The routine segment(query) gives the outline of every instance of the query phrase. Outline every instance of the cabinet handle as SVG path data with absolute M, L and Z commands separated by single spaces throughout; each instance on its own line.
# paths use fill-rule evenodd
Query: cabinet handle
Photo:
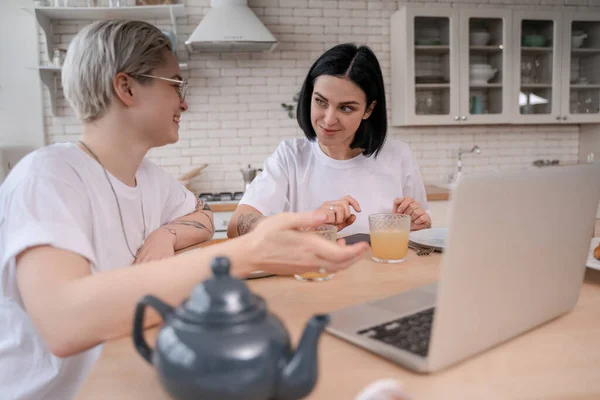
M 466 116 L 462 116 L 461 119 L 463 120 L 467 120 L 467 117 Z
M 560 120 L 561 118 L 562 117 L 558 116 L 557 115 L 556 120 Z
M 563 120 L 567 120 L 567 117 L 565 116 L 564 115 Z
M 229 222 L 228 220 L 222 220 L 221 222 L 222 226 L 227 227 Z
M 459 116 L 455 116 L 454 119 L 455 121 L 459 121 Z

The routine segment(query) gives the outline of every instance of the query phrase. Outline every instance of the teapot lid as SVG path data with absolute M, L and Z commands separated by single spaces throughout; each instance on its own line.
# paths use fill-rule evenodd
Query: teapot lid
M 252 168 L 251 164 L 248 164 L 247 167 L 244 167 L 239 170 L 246 171 L 256 171 L 256 168 Z
M 217 257 L 212 260 L 211 265 L 213 276 L 199 284 L 194 288 L 188 301 L 181 307 L 177 309 L 177 314 L 185 321 L 195 323 L 215 322 L 220 323 L 235 323 L 255 317 L 265 312 L 264 300 L 252 293 L 244 282 L 230 275 L 230 260 L 226 257 Z

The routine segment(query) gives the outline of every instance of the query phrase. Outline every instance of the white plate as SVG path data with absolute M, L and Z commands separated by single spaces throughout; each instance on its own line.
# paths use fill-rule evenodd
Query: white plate
M 593 252 L 600 242 L 600 237 L 596 237 L 591 240 L 591 244 L 588 258 L 587 263 L 587 267 L 595 269 L 600 270 L 600 260 L 596 259 L 593 255 Z
M 448 228 L 444 227 L 434 228 L 417 231 L 410 232 L 409 236 L 410 242 L 411 242 L 419 246 L 433 247 L 435 250 L 442 251 L 445 247 L 446 240 L 448 233 Z

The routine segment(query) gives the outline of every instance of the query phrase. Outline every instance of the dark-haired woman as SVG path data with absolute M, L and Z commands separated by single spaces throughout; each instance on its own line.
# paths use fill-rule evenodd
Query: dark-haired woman
M 325 52 L 311 67 L 302 87 L 298 103 L 297 120 L 307 138 L 284 140 L 265 162 L 263 171 L 251 184 L 229 222 L 228 235 L 233 237 L 247 233 L 263 218 L 285 211 L 297 212 L 321 208 L 329 214 L 328 223 L 337 225 L 338 230 L 348 234 L 369 232 L 368 219 L 369 214 L 397 212 L 411 215 L 413 231 L 429 227 L 431 223 L 427 210 L 425 190 L 416 162 L 408 145 L 400 141 L 386 140 L 387 122 L 384 86 L 380 65 L 375 55 L 368 47 L 351 44 L 340 44 Z

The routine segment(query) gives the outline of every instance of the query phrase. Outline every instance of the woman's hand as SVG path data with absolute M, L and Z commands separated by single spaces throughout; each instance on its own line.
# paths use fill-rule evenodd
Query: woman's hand
M 146 239 L 143 244 L 138 250 L 133 265 L 150 261 L 159 260 L 174 256 L 176 241 L 176 235 L 174 230 L 165 227 L 161 227 L 152 232 Z
M 347 246 L 343 240 L 334 243 L 306 230 L 309 228 L 315 228 L 327 222 L 328 215 L 321 211 L 300 213 L 283 213 L 264 219 L 249 233 L 235 240 L 240 240 L 240 247 L 248 256 L 255 269 L 277 274 L 286 275 L 299 274 L 318 271 L 324 268 L 328 272 L 333 273 L 348 267 L 363 257 L 368 248 L 368 244 L 363 242 Z
M 394 213 L 405 214 L 411 216 L 411 231 L 428 228 L 431 228 L 431 218 L 425 209 L 415 200 L 409 197 L 405 197 L 403 198 L 398 198 L 394 199 L 392 211 Z
M 361 211 L 359 203 L 352 197 L 347 195 L 340 199 L 332 201 L 326 201 L 317 209 L 322 211 L 328 216 L 324 223 L 327 224 L 336 225 L 339 231 L 352 224 L 356 220 L 356 216 L 351 211 L 351 207 L 357 212 Z

